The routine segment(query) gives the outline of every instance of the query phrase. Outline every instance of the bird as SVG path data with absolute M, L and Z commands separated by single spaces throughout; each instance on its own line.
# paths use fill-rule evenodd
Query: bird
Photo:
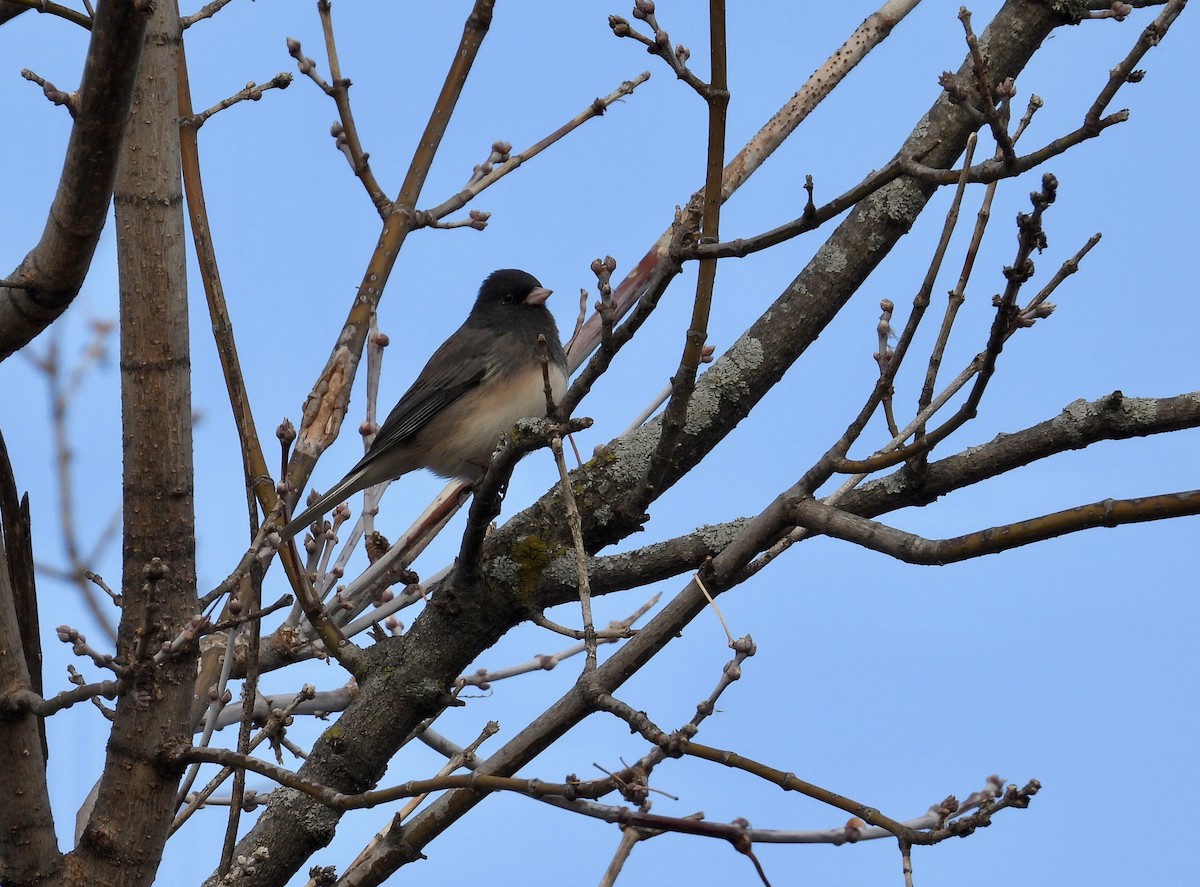
M 484 472 L 501 435 L 523 418 L 546 416 L 545 384 L 538 339 L 545 337 L 551 393 L 555 401 L 561 399 L 567 382 L 567 360 L 554 318 L 544 303 L 552 292 L 529 273 L 518 269 L 499 269 L 485 277 L 467 320 L 437 349 L 387 417 L 362 459 L 336 484 L 281 529 L 281 540 L 290 539 L 337 503 L 366 488 L 424 467 L 446 478 L 477 481 Z

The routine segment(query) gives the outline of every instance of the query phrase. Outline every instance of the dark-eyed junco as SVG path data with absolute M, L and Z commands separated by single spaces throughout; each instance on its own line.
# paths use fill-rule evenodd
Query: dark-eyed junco
M 551 293 L 532 275 L 516 269 L 495 270 L 484 281 L 466 322 L 439 347 L 390 413 L 361 461 L 340 481 L 283 528 L 280 535 L 286 540 L 305 528 L 335 504 L 368 487 L 424 467 L 442 476 L 473 480 L 480 478 L 501 436 L 520 419 L 546 415 L 545 390 L 538 344 L 539 334 L 546 338 L 551 386 L 555 400 L 564 395 L 568 365 L 554 319 L 544 303 Z

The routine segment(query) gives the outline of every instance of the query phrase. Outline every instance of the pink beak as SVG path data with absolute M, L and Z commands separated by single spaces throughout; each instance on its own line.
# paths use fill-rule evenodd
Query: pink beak
M 536 287 L 529 293 L 524 301 L 526 304 L 535 305 L 543 305 L 553 291 L 544 287 Z

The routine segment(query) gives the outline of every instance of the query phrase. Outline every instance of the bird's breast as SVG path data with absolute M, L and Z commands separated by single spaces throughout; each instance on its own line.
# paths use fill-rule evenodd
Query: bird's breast
M 546 401 L 541 366 L 537 365 L 536 371 L 487 378 L 475 389 L 447 408 L 421 434 L 430 447 L 428 468 L 441 476 L 477 479 L 488 463 L 501 435 L 509 431 L 519 420 L 546 416 Z M 552 365 L 549 372 L 554 401 L 561 399 L 566 389 L 566 376 L 562 368 Z

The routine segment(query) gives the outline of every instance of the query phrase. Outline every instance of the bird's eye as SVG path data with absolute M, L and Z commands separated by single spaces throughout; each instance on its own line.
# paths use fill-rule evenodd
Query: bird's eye
M 516 300 L 515 295 L 511 292 L 507 292 L 503 295 L 502 300 L 504 304 L 511 304 Z

